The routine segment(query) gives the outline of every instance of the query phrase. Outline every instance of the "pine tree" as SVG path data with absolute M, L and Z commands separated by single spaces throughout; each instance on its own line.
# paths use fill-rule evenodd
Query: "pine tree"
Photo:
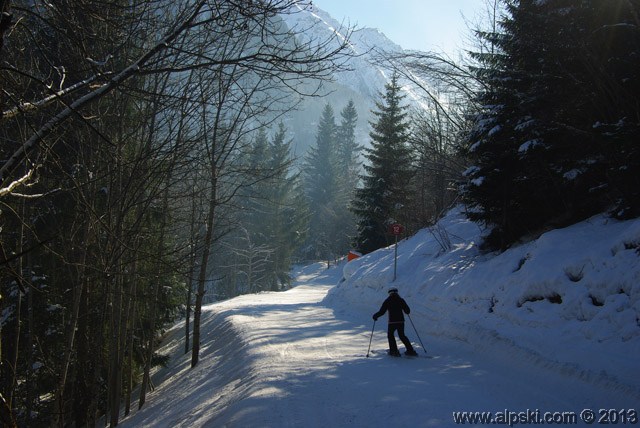
M 316 138 L 316 144 L 310 148 L 305 161 L 305 184 L 306 192 L 309 203 L 310 217 L 308 242 L 305 251 L 307 257 L 317 259 L 330 259 L 338 255 L 335 251 L 336 223 L 338 208 L 336 198 L 339 190 L 338 185 L 338 173 L 336 151 L 336 136 L 337 128 L 335 122 L 334 110 L 328 103 L 323 110 L 318 127 Z
M 638 13 L 629 2 L 550 0 L 545 2 L 522 0 L 507 2 L 507 15 L 502 24 L 502 34 L 480 34 L 498 48 L 496 52 L 476 55 L 482 66 L 476 70 L 485 87 L 479 98 L 483 107 L 476 120 L 469 142 L 474 165 L 465 172 L 468 180 L 462 187 L 470 218 L 494 226 L 485 243 L 491 248 L 505 248 L 524 235 L 579 220 L 611 207 L 620 207 L 620 212 L 633 212 L 638 206 L 637 177 L 638 151 L 628 138 L 638 127 L 638 90 L 637 63 L 638 32 L 625 31 Z M 628 157 L 624 162 L 619 154 L 621 150 Z
M 234 216 L 237 221 L 236 230 L 225 239 L 223 265 L 228 272 L 219 286 L 218 294 L 229 296 L 263 290 L 277 291 L 287 288 L 292 280 L 289 275 L 293 255 L 305 238 L 308 218 L 303 194 L 300 193 L 299 175 L 292 172 L 291 141 L 287 141 L 287 129 L 282 122 L 270 140 L 265 128 L 258 130 L 243 167 L 252 177 L 252 183 L 241 191 L 237 201 L 240 210 Z
M 356 128 L 358 116 L 353 100 L 351 99 L 341 112 L 341 122 L 337 129 L 336 140 L 336 149 L 338 156 L 337 162 L 341 179 L 345 181 L 350 188 L 355 188 L 359 178 L 361 163 L 359 158 L 362 146 L 357 143 L 356 138 Z
M 394 222 L 405 222 L 406 216 L 402 209 L 409 197 L 407 185 L 413 176 L 411 151 L 407 143 L 408 137 L 408 125 L 406 121 L 406 106 L 402 105 L 403 96 L 398 81 L 398 76 L 394 74 L 390 83 L 386 85 L 386 91 L 381 102 L 376 103 L 377 110 L 372 112 L 378 119 L 372 124 L 371 139 L 371 148 L 366 151 L 365 158 L 369 161 L 364 166 L 365 174 L 361 176 L 363 187 L 357 189 L 352 209 L 358 220 L 358 233 L 355 240 L 355 246 L 359 251 L 367 253 L 390 244 L 390 238 L 387 234 L 387 227 Z
M 299 174 L 292 173 L 291 141 L 286 139 L 287 130 L 283 123 L 280 123 L 269 147 L 270 155 L 268 159 L 271 176 L 270 182 L 271 186 L 269 201 L 269 208 L 265 226 L 266 234 L 269 238 L 269 244 L 274 250 L 271 269 L 272 274 L 270 284 L 272 290 L 281 290 L 289 287 L 291 283 L 290 273 L 293 254 L 303 242 L 306 235 L 306 227 L 308 219 L 304 202 L 304 197 L 299 184 Z
M 565 71 L 573 63 L 563 84 L 565 103 L 579 108 L 558 110 L 559 116 L 557 120 L 574 141 L 574 145 L 579 152 L 580 156 L 568 156 L 565 172 L 571 184 L 571 194 L 577 196 L 575 203 L 582 217 L 591 216 L 597 207 L 609 208 L 615 217 L 640 217 L 640 146 L 636 143 L 640 128 L 640 30 L 640 5 L 639 1 L 617 0 L 581 0 L 576 6 L 567 1 L 559 2 L 555 16 L 571 43 L 558 56 L 567 59 L 563 62 L 557 61 L 555 73 Z M 561 13 L 571 5 L 574 10 L 568 21 Z M 569 59 L 569 52 L 574 55 Z
M 341 112 L 341 122 L 337 129 L 336 142 L 338 185 L 339 189 L 336 202 L 338 207 L 336 223 L 336 228 L 339 232 L 337 237 L 336 248 L 340 254 L 346 254 L 350 248 L 357 229 L 355 216 L 350 209 L 350 204 L 354 197 L 354 193 L 358 183 L 361 168 L 360 153 L 363 147 L 356 142 L 356 128 L 358 116 L 354 103 L 351 99 Z
M 255 181 L 252 185 L 243 190 L 242 207 L 245 227 L 249 228 L 252 239 L 261 244 L 269 241 L 264 235 L 260 223 L 263 221 L 267 211 L 268 200 L 267 195 L 270 188 L 270 166 L 268 160 L 270 153 L 269 138 L 265 128 L 260 128 L 253 142 L 248 160 L 249 164 L 247 170 L 252 174 Z
M 470 137 L 470 151 L 476 163 L 465 172 L 468 179 L 463 193 L 471 208 L 469 214 L 471 219 L 495 224 L 494 237 L 489 237 L 490 241 L 497 240 L 493 245 L 503 246 L 521 232 L 523 216 L 530 214 L 536 217 L 549 217 L 548 213 L 540 212 L 557 204 L 558 200 L 535 207 L 533 212 L 522 213 L 523 204 L 518 197 L 525 196 L 525 186 L 538 185 L 543 188 L 548 188 L 550 184 L 538 181 L 540 177 L 531 174 L 530 164 L 527 160 L 542 143 L 541 135 L 531 135 L 540 130 L 532 127 L 535 120 L 531 113 L 540 110 L 534 107 L 538 96 L 530 90 L 534 77 L 531 73 L 540 32 L 532 34 L 533 40 L 526 37 L 530 32 L 529 27 L 536 25 L 535 19 L 540 16 L 513 4 L 508 4 L 507 8 L 512 18 L 502 21 L 503 34 L 483 34 L 482 36 L 493 43 L 498 51 L 476 56 L 484 68 L 477 69 L 479 79 L 487 83 L 487 90 L 479 95 L 482 110 L 478 115 Z M 535 188 L 529 190 L 535 193 Z

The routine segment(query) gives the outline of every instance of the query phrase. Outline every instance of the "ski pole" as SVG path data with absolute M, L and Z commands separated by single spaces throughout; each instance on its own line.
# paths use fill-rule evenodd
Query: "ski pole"
M 369 344 L 368 350 L 366 356 L 368 359 L 370 350 L 372 338 L 375 327 L 376 320 L 374 320 L 374 321 L 371 333 Z
M 407 314 L 413 327 L 417 337 L 419 337 L 418 338 L 425 353 L 426 355 L 427 353 L 426 349 L 421 339 L 413 322 L 411 318 L 410 314 Z

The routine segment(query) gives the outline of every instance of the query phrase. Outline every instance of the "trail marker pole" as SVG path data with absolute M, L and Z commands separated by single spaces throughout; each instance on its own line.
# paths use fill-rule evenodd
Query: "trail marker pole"
M 404 228 L 401 224 L 395 223 L 390 225 L 389 226 L 389 233 L 394 235 L 395 237 L 394 256 L 394 270 L 393 281 L 397 280 L 396 279 L 397 267 L 397 252 L 398 240 L 398 236 L 403 233 L 404 229 Z
M 394 255 L 394 270 L 393 281 L 397 280 L 396 279 L 397 267 L 397 251 L 398 239 L 398 235 L 395 235 Z

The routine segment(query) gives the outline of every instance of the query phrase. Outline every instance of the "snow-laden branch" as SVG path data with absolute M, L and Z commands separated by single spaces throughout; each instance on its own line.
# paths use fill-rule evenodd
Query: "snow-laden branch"
M 335 69 L 344 67 L 344 62 L 340 63 L 340 59 L 345 60 L 341 54 L 344 48 L 344 43 L 332 48 L 333 39 L 317 44 L 311 41 L 289 45 L 285 41 L 290 41 L 291 31 L 280 30 L 276 35 L 277 43 L 265 40 L 261 30 L 264 45 L 255 52 L 242 52 L 232 58 L 210 56 L 205 52 L 185 52 L 187 55 L 197 57 L 199 61 L 186 65 L 175 64 L 171 67 L 163 67 L 161 53 L 169 51 L 174 55 L 178 55 L 183 51 L 176 39 L 194 27 L 211 24 L 217 19 L 202 10 L 210 4 L 210 0 L 200 0 L 167 32 L 169 33 L 136 61 L 120 71 L 114 73 L 101 87 L 97 88 L 64 106 L 63 110 L 53 116 L 31 135 L 5 162 L 0 168 L 0 182 L 7 181 L 21 161 L 61 124 L 80 109 L 104 96 L 134 75 L 154 74 L 166 72 L 175 73 L 204 67 L 208 68 L 223 65 L 239 65 L 258 74 L 267 74 L 278 80 L 290 89 L 295 89 L 301 78 L 314 77 L 320 80 L 327 80 L 331 78 L 333 69 L 325 64 L 333 61 Z M 265 16 L 270 16 L 272 11 L 287 10 L 286 6 L 293 4 L 295 0 L 279 0 L 265 12 Z M 246 17 L 246 11 L 241 4 L 233 5 Z M 281 55 L 268 51 L 273 48 L 281 50 L 285 53 Z M 317 90 L 312 90 L 307 95 L 315 95 Z M 224 31 L 233 31 L 225 27 Z M 260 21 L 259 25 L 266 25 Z
M 166 50 L 177 37 L 191 26 L 208 0 L 201 0 L 195 5 L 191 14 L 187 17 L 183 23 L 179 25 L 170 33 L 137 60 L 127 67 L 115 75 L 102 86 L 90 92 L 71 103 L 59 113 L 51 118 L 39 129 L 17 150 L 11 155 L 0 169 L 0 178 L 3 180 L 17 165 L 25 156 L 28 152 L 34 149 L 40 142 L 63 122 L 71 116 L 75 111 L 104 96 L 134 75 L 152 58 L 161 51 Z M 31 175 L 32 171 L 29 171 L 25 176 Z
M 35 169 L 30 169 L 24 176 L 10 183 L 5 187 L 0 188 L 0 197 L 6 196 L 10 194 L 17 188 L 22 185 L 26 184 L 32 177 Z
M 49 96 L 34 102 L 24 102 L 13 108 L 5 111 L 0 114 L 0 120 L 11 118 L 16 116 L 21 113 L 25 113 L 45 106 L 61 97 L 69 94 L 94 82 L 100 75 L 95 75 L 66 88 L 56 92 Z

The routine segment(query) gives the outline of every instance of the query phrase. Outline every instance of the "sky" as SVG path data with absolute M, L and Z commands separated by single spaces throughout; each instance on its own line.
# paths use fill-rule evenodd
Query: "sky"
M 412 49 L 426 51 L 440 51 L 452 55 L 465 45 L 465 41 L 469 32 L 466 22 L 476 23 L 484 10 L 484 0 L 312 0 L 315 5 L 329 14 L 338 21 L 361 27 L 371 27 L 379 29 L 390 39 L 405 49 Z

